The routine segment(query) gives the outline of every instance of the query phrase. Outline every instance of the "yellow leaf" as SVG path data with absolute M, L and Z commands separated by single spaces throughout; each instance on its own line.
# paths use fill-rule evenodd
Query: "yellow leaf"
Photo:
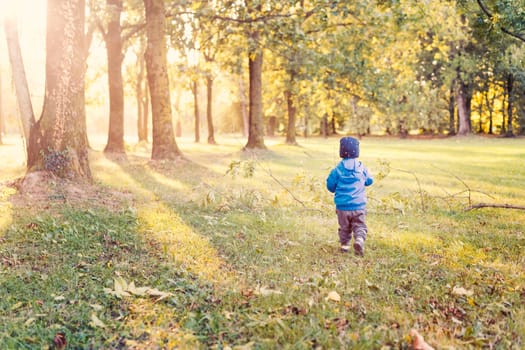
M 358 341 L 360 337 L 360 334 L 358 332 L 354 332 L 349 335 L 350 339 L 354 341 Z
M 118 297 L 128 296 L 132 295 L 127 292 L 128 286 L 125 280 L 121 277 L 116 277 L 118 278 L 114 278 L 114 292 L 110 293 Z
M 149 289 L 147 290 L 147 294 L 151 296 L 158 296 L 157 301 L 159 301 L 168 297 L 172 295 L 172 293 L 159 291 L 158 289 L 154 288 L 153 289 Z
M 136 287 L 134 282 L 133 281 L 129 283 L 127 291 L 132 294 L 138 296 L 142 296 L 146 295 L 146 292 L 151 288 L 147 287 Z
M 15 303 L 11 308 L 11 311 L 13 311 L 23 306 L 23 302 L 19 302 Z
M 332 291 L 328 293 L 327 300 L 333 301 L 336 302 L 340 302 L 341 300 L 341 298 L 339 294 L 335 291 Z
M 282 294 L 282 292 L 281 291 L 268 288 L 267 288 L 263 286 L 263 287 L 258 288 L 257 293 L 263 296 L 266 296 L 274 294 Z
M 119 293 L 127 290 L 127 284 L 125 280 L 121 277 L 116 277 L 118 278 L 114 278 L 114 288 L 117 293 Z
M 461 296 L 472 296 L 473 294 L 473 292 L 462 287 L 454 287 L 452 291 L 453 294 Z
M 249 342 L 249 343 L 242 345 L 238 345 L 233 348 L 235 350 L 251 350 L 253 348 L 254 344 L 254 342 Z
M 102 306 L 98 304 L 90 304 L 90 305 L 94 310 L 99 311 L 103 309 L 103 306 Z
M 91 320 L 90 324 L 94 327 L 97 327 L 104 328 L 107 326 L 96 316 L 97 315 L 93 313 L 91 316 Z

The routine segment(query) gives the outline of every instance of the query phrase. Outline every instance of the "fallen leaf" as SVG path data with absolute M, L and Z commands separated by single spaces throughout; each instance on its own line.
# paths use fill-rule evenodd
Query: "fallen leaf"
M 373 291 L 380 291 L 381 289 L 380 287 L 376 285 L 371 283 L 367 280 L 365 280 L 365 282 L 368 288 Z
M 127 290 L 128 291 L 132 294 L 138 296 L 142 296 L 146 295 L 147 290 L 148 292 L 149 287 L 136 287 L 134 282 L 133 281 L 129 283 Z
M 103 306 L 98 304 L 90 304 L 90 305 L 94 310 L 99 311 L 103 309 Z
M 471 296 L 474 294 L 473 292 L 462 287 L 454 287 L 452 291 L 453 294 L 461 296 Z
M 53 344 L 57 350 L 62 350 L 66 348 L 67 342 L 65 335 L 63 332 L 57 332 L 53 340 Z
M 434 350 L 434 348 L 428 344 L 420 334 L 415 329 L 411 329 L 410 334 L 410 336 L 412 340 L 412 349 L 415 350 Z
M 256 292 L 261 295 L 264 296 L 266 296 L 274 294 L 282 294 L 282 292 L 281 291 L 268 288 L 264 287 L 259 287 Z
M 149 288 L 147 290 L 147 294 L 151 296 L 158 296 L 157 301 L 159 301 L 168 297 L 172 295 L 172 293 L 159 291 L 158 289 L 154 288 L 153 289 Z
M 116 295 L 123 296 L 128 296 L 131 295 L 125 291 L 128 289 L 128 286 L 125 280 L 121 277 L 116 277 L 118 278 L 114 278 L 114 290 L 116 294 Z
M 250 298 L 251 297 L 255 295 L 253 294 L 255 294 L 253 289 L 249 288 L 245 290 L 243 290 L 241 291 L 241 295 L 246 298 Z
M 234 350 L 251 350 L 254 346 L 254 341 L 247 343 L 243 345 L 238 345 L 233 347 Z
M 329 292 L 326 299 L 332 301 L 336 302 L 340 302 L 341 300 L 341 298 L 339 294 L 335 291 L 330 291 L 332 292 Z
M 95 327 L 104 328 L 107 326 L 93 313 L 91 316 L 91 320 L 90 324 Z
M 23 306 L 23 302 L 19 302 L 15 303 L 11 308 L 11 311 L 17 310 L 19 308 Z

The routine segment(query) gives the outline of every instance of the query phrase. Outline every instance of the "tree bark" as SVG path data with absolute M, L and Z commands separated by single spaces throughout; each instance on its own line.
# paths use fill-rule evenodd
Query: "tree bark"
M 165 37 L 165 6 L 163 0 L 144 0 L 146 16 L 146 31 L 148 40 L 146 54 L 146 60 L 147 74 L 151 100 L 152 112 L 152 160 L 175 159 L 182 155 L 175 140 L 173 126 L 170 96 L 169 81 L 167 67 L 167 49 Z
M 286 90 L 284 93 L 287 104 L 288 118 L 288 123 L 285 144 L 297 145 L 296 136 L 296 108 L 294 104 L 292 91 Z M 293 77 L 292 80 L 293 82 Z
M 149 103 L 147 84 L 148 83 L 144 84 L 145 67 L 144 62 L 144 44 L 142 40 L 141 41 L 140 48 L 137 57 L 137 79 L 135 87 L 137 108 L 137 130 L 138 142 L 148 142 L 148 125 Z
M 320 128 L 320 133 L 323 138 L 327 138 L 328 136 L 328 117 L 327 113 L 324 113 L 321 119 Z
M 246 96 L 245 85 L 241 74 L 239 77 L 239 90 L 240 106 L 240 110 L 242 118 L 243 126 L 243 136 L 245 137 L 249 135 L 249 113 L 247 113 L 248 107 L 246 101 Z
M 448 103 L 449 121 L 449 130 L 448 134 L 451 135 L 455 135 L 456 133 L 455 120 L 455 98 L 454 89 L 452 86 L 450 89 L 450 94 Z
M 28 172 L 43 170 L 51 171 L 59 177 L 81 179 L 91 179 L 91 174 L 88 157 L 84 91 L 85 53 L 84 48 L 85 0 L 48 0 L 47 11 L 46 56 L 46 80 L 44 104 L 41 119 L 31 127 L 28 151 Z
M 254 48 L 249 54 L 249 76 L 250 80 L 249 93 L 249 130 L 248 141 L 245 147 L 247 149 L 267 149 L 264 143 L 263 128 L 262 79 L 263 54 L 260 48 Z M 253 42 L 258 42 L 259 32 L 254 32 L 251 34 Z
M 2 139 L 4 132 L 4 119 L 2 103 L 2 81 L 1 70 L 0 72 L 0 145 L 3 145 L 3 137 Z
M 199 143 L 200 141 L 200 121 L 199 110 L 198 89 L 198 82 L 196 79 L 192 81 L 192 91 L 194 99 L 194 132 L 195 140 L 194 138 L 195 143 Z
M 15 88 L 22 125 L 22 130 L 27 148 L 31 128 L 35 123 L 35 119 L 31 100 L 27 81 L 25 71 L 23 60 L 19 43 L 19 38 L 16 20 L 12 16 L 7 16 L 4 21 L 4 27 L 8 49 L 12 72 L 12 75 Z
M 206 79 L 207 93 L 207 116 L 208 138 L 208 144 L 216 144 L 214 135 L 213 112 L 213 79 L 209 74 Z
M 122 43 L 120 19 L 122 10 L 122 0 L 107 0 L 107 10 L 109 19 L 107 32 L 104 37 L 106 42 L 108 66 L 109 100 L 110 107 L 108 141 L 104 151 L 106 153 L 125 153 L 124 140 L 124 97 L 122 73 L 122 63 L 124 56 L 122 50 Z
M 458 135 L 463 136 L 471 134 L 471 130 L 470 115 L 469 111 L 470 109 L 468 105 L 469 101 L 467 88 L 468 89 L 467 85 L 461 81 L 458 81 L 456 93 L 456 98 L 458 110 L 458 116 L 459 126 Z
M 491 135 L 493 134 L 493 117 L 494 103 L 494 99 L 490 99 L 489 97 L 489 93 L 490 89 L 488 87 L 485 92 L 484 90 L 483 97 L 487 110 L 489 114 L 489 119 L 488 134 Z M 483 100 L 482 103 L 483 105 Z
M 514 77 L 510 72 L 507 76 L 506 87 L 506 91 L 508 98 L 507 97 L 508 102 L 507 107 L 507 125 L 506 136 L 509 137 L 513 136 L 513 97 Z

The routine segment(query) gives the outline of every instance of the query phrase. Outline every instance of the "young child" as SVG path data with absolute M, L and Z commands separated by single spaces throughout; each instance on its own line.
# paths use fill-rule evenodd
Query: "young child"
M 349 244 L 352 238 L 352 231 L 354 236 L 354 250 L 356 255 L 364 256 L 364 244 L 368 231 L 366 223 L 366 198 L 365 187 L 369 186 L 373 183 L 373 179 L 369 174 L 366 166 L 356 159 L 359 157 L 359 141 L 351 137 L 343 137 L 340 141 L 340 156 L 342 159 L 336 167 L 332 169 L 326 181 L 327 189 L 334 194 L 334 199 L 339 226 L 338 234 L 341 245 L 341 252 L 349 252 Z

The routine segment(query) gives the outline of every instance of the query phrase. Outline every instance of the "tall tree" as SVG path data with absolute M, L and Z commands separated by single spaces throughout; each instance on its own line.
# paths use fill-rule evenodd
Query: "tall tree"
M 215 137 L 213 115 L 213 88 L 214 78 L 213 74 L 212 65 L 215 61 L 215 57 L 217 53 L 218 49 L 218 45 L 221 41 L 220 37 L 215 40 L 213 35 L 212 35 L 210 40 L 203 43 L 203 54 L 206 64 L 205 78 L 206 84 L 206 118 L 207 122 L 208 136 L 207 140 L 208 144 L 216 144 Z M 220 33 L 215 35 L 220 36 Z
M 456 93 L 456 98 L 458 110 L 458 119 L 459 127 L 457 135 L 464 136 L 469 134 L 472 132 L 470 118 L 470 101 L 471 103 L 469 84 L 458 78 L 457 82 Z
M 3 143 L 3 137 L 2 139 L 4 132 L 4 120 L 2 98 L 3 91 L 2 90 L 2 79 L 1 70 L 0 73 L 0 145 L 4 144 Z
M 213 114 L 213 78 L 211 74 L 212 73 L 208 73 L 206 77 L 207 104 L 206 115 L 207 120 L 208 136 L 207 140 L 208 144 L 216 144 L 214 133 Z
M 137 125 L 138 139 L 139 143 L 148 141 L 148 126 L 149 104 L 149 92 L 147 86 L 147 82 L 144 77 L 145 75 L 145 60 L 144 62 L 145 44 L 141 36 L 139 48 L 136 53 L 137 57 L 136 63 L 137 75 L 135 85 L 135 89 L 137 108 Z
M 4 29 L 6 37 L 13 78 L 22 125 L 24 139 L 26 143 L 26 148 L 30 135 L 30 130 L 35 121 L 33 109 L 26 77 L 24 64 L 20 47 L 16 17 L 12 14 L 6 16 L 4 22 Z
M 201 142 L 200 141 L 200 120 L 199 99 L 199 93 L 198 95 L 199 88 L 198 79 L 195 75 L 192 82 L 191 83 L 191 89 L 193 94 L 194 100 L 194 141 L 197 143 Z
M 88 154 L 85 111 L 84 83 L 85 63 L 84 29 L 85 13 L 85 0 L 48 0 L 47 9 L 46 56 L 46 79 L 44 105 L 41 117 L 31 128 L 28 151 L 28 172 L 40 170 L 48 170 L 61 177 L 91 179 L 91 173 L 89 165 Z
M 165 22 L 166 14 L 164 0 L 144 0 L 146 17 L 146 32 L 147 36 L 146 63 L 148 81 L 150 93 L 152 110 L 152 159 L 156 160 L 165 159 L 175 159 L 181 155 L 180 151 L 175 140 L 173 127 L 168 73 L 167 64 L 167 52 L 165 36 Z
M 120 20 L 123 7 L 122 0 L 107 0 L 106 4 L 108 24 L 107 25 L 107 32 L 101 30 L 106 43 L 108 68 L 109 98 L 109 106 L 110 110 L 109 117 L 109 125 L 108 140 L 104 152 L 113 153 L 125 153 L 124 140 L 124 92 L 122 74 L 122 63 L 124 56 L 122 48 L 122 38 L 121 34 L 122 30 Z
M 250 37 L 252 43 L 252 47 L 249 52 L 249 117 L 249 130 L 248 141 L 244 148 L 253 149 L 257 148 L 261 149 L 265 149 L 264 138 L 263 112 L 262 89 L 262 79 L 263 57 L 262 49 L 258 44 L 260 34 L 257 30 L 253 30 Z

